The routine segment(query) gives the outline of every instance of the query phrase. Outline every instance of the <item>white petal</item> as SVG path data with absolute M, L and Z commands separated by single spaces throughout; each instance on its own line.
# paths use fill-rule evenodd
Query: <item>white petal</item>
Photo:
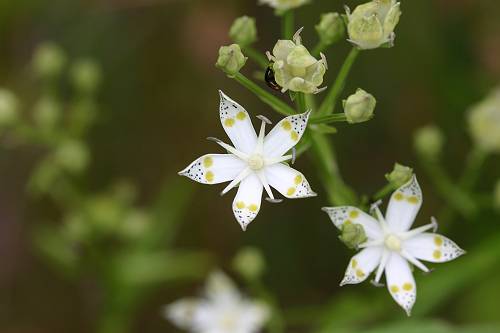
M 215 271 L 210 274 L 207 280 L 205 288 L 205 294 L 208 300 L 215 302 L 227 302 L 229 303 L 237 301 L 242 297 L 235 285 L 227 275 L 220 271 Z
M 179 173 L 179 175 L 185 176 L 203 184 L 215 184 L 225 182 L 232 180 L 246 167 L 246 163 L 231 154 L 207 154 L 195 160 L 186 168 Z
M 390 228 L 394 232 L 399 232 L 406 231 L 411 227 L 422 204 L 422 192 L 415 176 L 414 175 L 409 182 L 398 189 L 392 194 L 386 213 L 386 220 Z
M 385 271 L 387 286 L 389 292 L 395 301 L 410 315 L 413 306 L 416 300 L 416 286 L 414 278 L 409 265 L 405 259 L 401 257 L 398 253 L 392 252 L 386 266 Z
M 256 145 L 257 137 L 249 116 L 245 109 L 226 95 L 220 90 L 220 117 L 222 125 L 228 136 L 236 149 L 248 154 L 252 153 Z
M 262 328 L 267 321 L 270 317 L 270 310 L 268 306 L 263 303 L 244 300 L 241 304 L 241 317 L 239 325 L 240 330 L 237 332 L 243 332 L 247 333 L 256 332 L 261 332 Z
M 383 247 L 378 246 L 376 247 L 369 247 L 364 249 L 354 256 L 350 261 L 345 273 L 345 275 L 340 285 L 351 284 L 357 284 L 362 282 L 366 280 L 368 276 L 372 273 L 379 264 L 382 256 Z
M 416 236 L 405 241 L 403 246 L 408 252 L 418 259 L 419 259 L 431 262 L 445 262 L 450 261 L 466 253 L 451 240 L 441 235 L 433 233 L 424 233 Z
M 165 318 L 172 322 L 175 325 L 180 328 L 185 330 L 189 330 L 194 324 L 196 313 L 200 307 L 201 302 L 197 299 L 188 299 L 179 300 L 165 307 L 164 314 Z
M 281 156 L 297 144 L 305 131 L 307 126 L 307 122 L 310 114 L 310 112 L 304 112 L 306 113 L 286 117 L 279 122 L 268 134 L 265 138 L 264 143 L 264 153 L 265 157 L 277 157 Z
M 260 209 L 263 186 L 256 174 L 252 173 L 241 182 L 237 193 L 233 202 L 233 211 L 236 218 L 244 231 L 250 222 L 251 223 L 257 215 Z
M 284 196 L 288 198 L 301 198 L 315 196 L 316 194 L 312 190 L 308 182 L 302 173 L 284 164 L 278 163 L 265 168 L 264 171 L 269 184 L 271 186 L 280 192 Z
M 373 240 L 378 239 L 382 237 L 383 233 L 379 224 L 378 221 L 358 208 L 350 206 L 342 206 L 338 207 L 324 207 L 322 210 L 326 212 L 336 227 L 340 229 L 342 228 L 342 225 L 352 223 L 359 224 L 363 226 L 367 237 Z

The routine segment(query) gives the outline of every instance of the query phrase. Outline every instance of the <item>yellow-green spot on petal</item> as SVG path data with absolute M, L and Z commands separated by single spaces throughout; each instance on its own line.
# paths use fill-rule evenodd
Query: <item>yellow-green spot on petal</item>
M 244 120 L 246 118 L 246 114 L 244 112 L 240 111 L 236 116 L 237 119 L 240 120 Z
M 352 224 L 352 221 L 350 220 L 345 220 L 343 224 L 344 225 L 348 225 Z
M 356 259 L 353 259 L 351 264 L 354 269 L 357 267 L 358 263 Z
M 409 283 L 404 283 L 403 285 L 403 289 L 406 291 L 411 291 L 413 288 L 413 284 Z
M 433 255 L 434 259 L 439 260 L 441 258 L 442 254 L 440 250 L 435 250 L 433 253 Z
M 419 202 L 418 198 L 415 196 L 411 196 L 407 198 L 407 200 L 409 203 L 416 204 Z
M 290 131 L 292 127 L 290 122 L 288 121 L 284 121 L 282 124 L 283 129 L 287 130 L 285 131 Z
M 205 178 L 208 182 L 212 182 L 214 179 L 214 173 L 211 171 L 209 171 L 205 173 Z
M 437 236 L 436 237 L 435 235 L 434 240 L 435 245 L 440 246 L 443 244 L 443 239 L 441 237 Z
M 301 175 L 297 175 L 294 179 L 295 186 L 296 185 L 298 185 L 302 183 L 303 179 Z
M 235 121 L 233 118 L 227 118 L 224 123 L 226 127 L 232 127 L 234 125 Z
M 237 201 L 239 202 L 236 202 L 236 206 L 238 209 L 242 209 L 245 208 L 245 203 L 241 201 Z
M 356 271 L 356 275 L 358 278 L 362 278 L 366 275 L 365 274 L 361 269 L 357 269 Z
M 394 199 L 398 201 L 400 201 L 404 199 L 404 195 L 402 193 L 398 192 L 394 195 Z
M 295 187 L 290 187 L 287 191 L 287 195 L 290 196 L 292 196 L 295 192 L 296 191 Z
M 256 212 L 258 210 L 258 206 L 254 204 L 250 204 L 252 205 L 249 205 L 248 209 L 253 212 Z
M 298 141 L 299 137 L 298 133 L 294 131 L 291 131 L 290 135 L 292 140 L 294 141 Z
M 212 166 L 213 165 L 213 161 L 212 157 L 205 157 L 203 161 L 203 164 L 205 168 L 208 168 Z
M 359 212 L 355 210 L 353 210 L 349 213 L 349 217 L 353 219 L 357 218 L 359 216 Z
M 390 291 L 393 293 L 398 293 L 399 291 L 399 287 L 397 285 L 394 285 L 390 286 Z

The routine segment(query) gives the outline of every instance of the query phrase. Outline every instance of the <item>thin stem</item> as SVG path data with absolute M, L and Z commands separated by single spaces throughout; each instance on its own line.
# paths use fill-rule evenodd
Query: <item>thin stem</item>
M 302 113 L 306 111 L 307 111 L 307 107 L 306 103 L 305 94 L 303 93 L 298 92 L 296 95 L 296 99 L 295 100 L 297 107 L 297 109 L 298 113 Z
M 295 31 L 294 20 L 294 11 L 292 10 L 288 10 L 283 14 L 282 19 L 282 34 L 283 38 L 287 40 L 291 40 L 293 36 Z
M 477 180 L 480 174 L 480 170 L 484 163 L 488 155 L 485 151 L 475 147 L 469 154 L 464 172 L 459 183 L 461 188 L 465 190 L 469 190 L 473 187 Z
M 324 51 L 324 50 L 329 46 L 323 43 L 324 42 L 319 41 L 314 48 L 312 52 L 312 54 L 315 58 L 316 57 L 320 56 L 320 53 Z
M 386 185 L 373 195 L 372 199 L 373 201 L 377 201 L 382 199 L 395 190 L 395 188 L 391 183 L 387 183 Z
M 246 55 L 255 62 L 263 69 L 267 69 L 268 65 L 269 67 L 269 62 L 267 58 L 261 53 L 255 49 L 250 46 L 246 46 L 243 50 L 244 54 Z
M 346 122 L 347 118 L 345 114 L 343 113 L 337 113 L 331 115 L 315 117 L 310 119 L 309 123 L 312 124 L 330 123 L 337 122 Z
M 294 109 L 287 104 L 268 92 L 240 73 L 237 73 L 234 78 L 238 82 L 255 94 L 261 100 L 272 108 L 279 113 L 286 116 L 295 114 Z
M 351 69 L 360 51 L 355 47 L 353 47 L 344 62 L 335 81 L 333 86 L 331 87 L 320 108 L 318 114 L 322 116 L 327 115 L 334 112 L 335 106 L 339 97 L 342 92 L 345 85 L 346 80 Z

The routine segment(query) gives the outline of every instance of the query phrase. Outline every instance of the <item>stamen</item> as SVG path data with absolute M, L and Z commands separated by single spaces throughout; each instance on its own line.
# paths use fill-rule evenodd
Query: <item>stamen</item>
M 229 145 L 225 143 L 221 140 L 217 138 L 213 137 L 207 137 L 207 140 L 212 141 L 218 144 L 227 150 L 227 151 L 241 159 L 246 161 L 248 159 L 249 155 L 244 153 Z
M 292 163 L 293 165 L 294 157 L 293 155 L 286 155 L 284 156 L 283 156 L 275 158 L 269 158 L 265 159 L 265 165 L 271 165 L 279 163 L 288 161 L 288 160 L 292 159 Z
M 383 240 L 379 239 L 380 240 L 373 240 L 365 242 L 359 245 L 358 248 L 362 249 L 364 248 L 376 246 L 379 246 L 383 244 Z
M 402 256 L 412 264 L 420 269 L 425 272 L 429 272 L 429 269 L 421 262 L 413 256 L 408 252 L 406 250 L 402 250 L 401 253 Z
M 435 218 L 431 218 L 431 223 L 414 229 L 406 232 L 401 233 L 400 236 L 403 240 L 409 239 L 424 232 L 428 230 L 433 229 L 434 232 L 437 231 L 438 224 Z
M 267 57 L 270 62 L 273 61 L 277 60 L 276 59 L 269 51 L 265 51 L 267 52 L 265 53 Z
M 320 54 L 322 60 L 324 64 L 326 69 L 328 70 L 328 65 L 326 57 L 321 51 Z
M 370 207 L 370 211 L 373 213 L 375 213 L 384 233 L 386 233 L 389 229 L 386 221 L 379 208 L 379 205 L 383 204 L 381 200 L 376 201 L 378 202 L 373 203 Z
M 383 283 L 377 282 L 374 280 L 370 280 L 370 283 L 374 286 L 378 288 L 385 287 L 385 284 Z
M 260 115 L 256 117 L 262 121 L 260 130 L 259 135 L 257 139 L 257 144 L 255 149 L 254 154 L 262 154 L 265 135 L 265 128 L 266 124 L 271 124 L 270 120 L 264 116 Z
M 270 199 L 275 199 L 270 187 L 268 183 L 265 175 L 261 172 L 256 172 L 257 175 L 268 195 Z
M 265 199 L 265 200 L 271 203 L 277 204 L 275 203 L 280 203 L 284 200 L 282 199 L 275 199 L 277 198 L 273 199 L 268 197 L 266 198 Z
M 301 27 L 301 29 L 300 27 L 294 35 L 293 35 L 292 39 L 296 44 L 300 45 L 301 43 L 301 39 L 300 35 L 302 31 L 304 28 L 305 27 Z
M 328 86 L 324 86 L 324 87 L 318 89 L 312 94 L 318 94 L 324 91 L 328 88 Z
M 222 196 L 225 194 L 240 183 L 240 182 L 250 174 L 250 168 L 246 167 L 241 173 L 237 175 L 237 177 L 232 180 L 220 194 Z
M 385 250 L 383 250 L 382 257 L 379 266 L 378 266 L 374 281 L 375 283 L 379 283 L 379 282 L 384 271 L 390 255 L 389 251 Z
M 296 157 L 296 149 L 294 146 L 292 149 L 292 157 L 291 164 L 293 165 L 295 163 Z

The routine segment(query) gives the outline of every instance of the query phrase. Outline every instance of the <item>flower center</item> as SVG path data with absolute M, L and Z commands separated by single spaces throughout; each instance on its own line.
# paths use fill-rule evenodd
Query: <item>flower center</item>
M 386 236 L 384 243 L 387 248 L 392 251 L 397 251 L 398 253 L 401 249 L 401 241 L 397 236 L 393 234 L 388 234 L 390 235 Z
M 254 154 L 249 157 L 247 162 L 249 167 L 253 170 L 256 171 L 262 169 L 264 166 L 264 160 L 262 156 L 258 154 Z

